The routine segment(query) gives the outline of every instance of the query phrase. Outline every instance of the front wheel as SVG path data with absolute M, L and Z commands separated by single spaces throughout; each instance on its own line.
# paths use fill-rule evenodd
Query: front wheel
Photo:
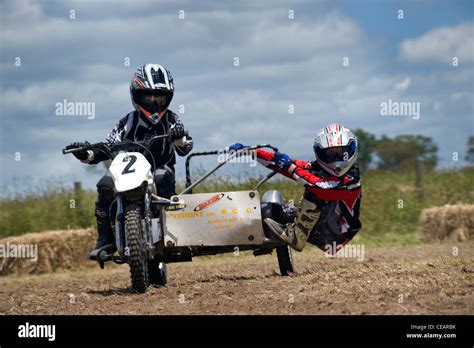
M 127 206 L 125 217 L 125 232 L 127 241 L 128 255 L 128 261 L 130 268 L 132 288 L 135 292 L 144 293 L 149 285 L 147 261 L 145 245 L 145 241 L 143 236 L 143 232 L 141 215 L 141 211 L 139 207 L 135 205 Z
M 287 276 L 291 273 L 295 272 L 293 261 L 292 252 L 291 248 L 287 245 L 283 245 L 276 248 L 277 255 L 279 267 L 282 276 Z

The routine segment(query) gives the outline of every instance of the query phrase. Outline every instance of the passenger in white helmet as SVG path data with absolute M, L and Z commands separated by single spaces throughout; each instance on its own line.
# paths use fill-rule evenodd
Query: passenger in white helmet
M 330 124 L 319 131 L 316 136 L 313 147 L 316 157 L 315 161 L 292 160 L 288 155 L 278 152 L 268 152 L 260 149 L 256 150 L 258 161 L 265 166 L 301 183 L 306 188 L 297 210 L 294 222 L 283 225 L 269 218 L 264 221 L 269 230 L 279 239 L 283 241 L 299 252 L 303 249 L 307 241 L 325 251 L 337 252 L 344 245 L 351 240 L 360 229 L 359 211 L 361 200 L 361 183 L 358 169 L 356 162 L 358 151 L 358 142 L 356 136 L 348 129 L 338 124 Z M 229 151 L 236 151 L 248 147 L 237 142 L 229 147 Z

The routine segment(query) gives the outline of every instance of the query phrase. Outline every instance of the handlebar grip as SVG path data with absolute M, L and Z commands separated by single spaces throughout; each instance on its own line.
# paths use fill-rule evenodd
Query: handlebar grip
M 184 133 L 183 137 L 178 139 L 174 139 L 174 140 L 171 138 L 171 134 L 167 134 L 159 136 L 156 136 L 150 140 L 155 140 L 166 139 L 171 142 L 173 141 L 179 140 L 185 138 L 189 136 L 189 132 L 186 130 Z
M 81 147 L 69 149 L 65 149 L 67 148 L 62 149 L 62 153 L 65 154 L 74 153 L 79 151 L 86 150 L 92 148 L 89 146 L 83 146 Z
M 63 149 L 62 152 L 63 154 L 67 154 L 77 152 L 83 150 L 83 148 L 76 148 L 72 149 Z

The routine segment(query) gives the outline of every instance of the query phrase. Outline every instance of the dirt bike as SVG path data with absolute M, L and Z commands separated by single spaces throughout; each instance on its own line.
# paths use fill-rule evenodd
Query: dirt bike
M 115 184 L 115 198 L 110 208 L 111 223 L 114 233 L 117 253 L 109 254 L 105 248 L 97 253 L 97 260 L 102 269 L 108 260 L 120 264 L 128 263 L 130 268 L 132 289 L 141 293 L 145 292 L 150 284 L 162 286 L 167 284 L 167 263 L 192 261 L 192 257 L 248 250 L 252 250 L 255 256 L 269 254 L 276 249 L 280 273 L 285 276 L 294 272 L 293 260 L 290 248 L 273 237 L 262 222 L 263 218 L 270 217 L 282 223 L 291 222 L 297 210 L 286 203 L 280 192 L 273 190 L 266 192 L 260 201 L 258 189 L 277 172 L 272 172 L 258 182 L 254 190 L 248 191 L 222 192 L 192 194 L 192 189 L 202 182 L 226 163 L 243 153 L 261 148 L 271 148 L 276 151 L 271 145 L 258 145 L 234 152 L 192 185 L 189 167 L 191 158 L 196 156 L 213 155 L 225 152 L 224 150 L 193 153 L 188 156 L 186 162 L 186 190 L 168 199 L 157 196 L 153 173 L 156 167 L 149 148 L 153 142 L 168 137 L 164 135 L 154 137 L 147 141 L 86 144 L 81 144 L 76 148 L 62 150 L 63 154 L 86 150 L 102 151 L 112 160 L 109 170 Z M 137 149 L 141 150 L 150 155 L 151 162 L 141 153 Z

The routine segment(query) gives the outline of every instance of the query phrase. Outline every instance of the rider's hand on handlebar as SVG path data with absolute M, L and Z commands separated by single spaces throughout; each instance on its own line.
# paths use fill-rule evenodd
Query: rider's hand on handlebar
M 82 161 L 83 161 L 87 160 L 88 156 L 88 150 L 84 149 L 84 150 L 73 152 L 73 155 L 78 159 Z M 87 141 L 83 143 L 77 142 L 72 143 L 64 148 L 67 150 L 78 148 L 82 146 L 90 144 Z
M 187 132 L 182 124 L 175 124 L 175 126 L 171 128 L 170 127 L 168 134 L 171 141 L 174 141 L 183 138 L 183 137 L 188 135 L 188 132 Z
M 250 147 L 249 146 L 241 144 L 242 143 L 236 143 L 231 145 L 230 145 L 227 150 L 230 153 L 232 153 L 239 150 L 246 148 Z

